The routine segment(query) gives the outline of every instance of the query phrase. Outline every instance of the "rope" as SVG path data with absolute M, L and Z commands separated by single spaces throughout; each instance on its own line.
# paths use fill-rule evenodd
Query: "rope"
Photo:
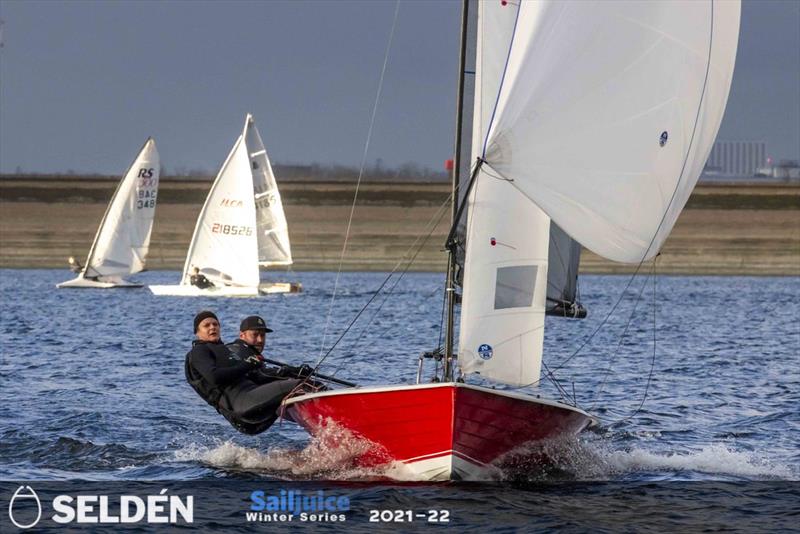
M 657 305 L 656 292 L 656 260 L 654 257 L 653 266 L 653 349 L 653 353 L 651 361 L 651 365 L 642 399 L 637 408 L 629 415 L 617 421 L 610 424 L 609 426 L 616 426 L 631 419 L 639 413 L 645 402 L 648 394 L 654 370 L 656 356 L 657 336 L 656 303 Z
M 382 92 L 383 84 L 396 28 L 400 6 L 400 0 L 397 0 L 395 8 L 393 21 L 386 49 L 378 86 L 371 114 L 369 127 L 363 153 L 352 204 L 350 212 L 336 277 L 327 315 L 319 354 L 323 352 L 340 278 L 344 259 L 346 251 L 359 190 L 364 171 L 378 106 Z M 316 367 L 318 367 L 322 360 L 318 360 Z
M 618 355 L 634 316 L 644 290 L 647 285 L 647 279 L 645 279 L 635 301 L 632 309 L 614 352 L 608 360 L 608 364 L 604 373 L 602 382 L 595 395 L 590 410 L 594 408 L 604 388 L 614 362 Z

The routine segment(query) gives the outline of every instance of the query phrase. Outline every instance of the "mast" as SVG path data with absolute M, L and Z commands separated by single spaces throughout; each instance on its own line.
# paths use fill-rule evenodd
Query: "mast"
M 462 115 L 464 84 L 469 0 L 463 0 L 462 7 L 462 13 L 458 75 L 456 114 L 455 144 L 452 181 L 452 198 L 451 225 L 456 226 L 459 212 L 458 199 L 458 192 L 460 176 L 461 148 Z M 457 244 L 453 239 L 448 241 L 448 261 L 446 283 L 446 321 L 445 340 L 444 381 L 453 381 L 453 367 L 452 362 L 454 339 L 455 285 L 456 254 Z

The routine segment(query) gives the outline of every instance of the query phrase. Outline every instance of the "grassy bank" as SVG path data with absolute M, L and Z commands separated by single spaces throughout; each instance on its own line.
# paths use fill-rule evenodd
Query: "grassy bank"
M 658 267 L 660 273 L 800 275 L 800 188 L 785 186 L 712 186 L 698 186 L 662 251 Z M 115 180 L 63 179 L 0 180 L 0 267 L 63 267 L 67 256 L 85 257 L 106 206 L 116 186 Z M 442 270 L 445 255 L 440 251 L 448 229 L 448 210 L 438 225 L 429 226 L 450 193 L 448 184 L 391 184 L 369 183 L 361 186 L 343 268 L 355 270 L 390 270 L 419 237 L 431 234 L 411 268 L 415 270 Z M 296 270 L 337 269 L 354 190 L 351 183 L 281 183 Z M 162 181 L 148 265 L 153 269 L 178 269 L 182 266 L 195 221 L 210 186 L 208 181 Z M 630 271 L 630 267 L 611 263 L 588 252 L 581 259 L 584 272 L 606 273 Z

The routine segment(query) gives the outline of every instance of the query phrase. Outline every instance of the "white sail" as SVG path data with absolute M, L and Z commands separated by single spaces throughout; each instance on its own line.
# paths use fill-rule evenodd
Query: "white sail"
M 740 6 L 737 0 L 635 2 L 608 0 L 601 2 L 575 1 L 521 2 L 503 80 L 483 155 L 494 173 L 513 180 L 512 185 L 536 203 L 573 238 L 600 255 L 616 261 L 638 263 L 657 254 L 694 187 L 717 134 L 729 92 L 737 46 Z
M 241 286 L 257 287 L 259 283 L 256 222 L 253 185 L 247 148 L 240 135 L 216 178 L 198 218 L 182 276 L 181 285 L 189 285 L 192 272 L 196 267 L 214 283 Z
M 266 150 L 252 116 L 248 114 L 246 120 L 243 134 L 249 157 L 255 198 L 258 250 L 258 259 L 261 266 L 282 265 L 292 265 L 292 259 L 287 222 L 284 213 L 280 195 Z
M 577 301 L 577 281 L 581 250 L 581 245 L 564 232 L 560 227 L 551 221 L 550 228 L 547 292 L 547 311 L 548 315 L 565 316 L 572 309 L 570 305 L 581 306 Z
M 90 251 L 83 276 L 87 278 L 122 276 L 138 272 L 144 268 L 148 251 L 156 205 L 160 171 L 159 155 L 154 140 L 148 138 L 133 163 L 126 172 L 108 206 Z
M 507 180 L 500 179 L 487 168 L 481 168 L 468 201 L 468 219 L 459 347 L 459 361 L 463 373 L 477 373 L 486 378 L 514 385 L 523 385 L 537 382 L 539 378 L 543 345 L 550 219 Z M 473 162 L 480 153 L 496 100 L 516 18 L 516 7 L 498 2 L 479 2 L 478 30 L 476 62 L 475 105 L 473 117 Z

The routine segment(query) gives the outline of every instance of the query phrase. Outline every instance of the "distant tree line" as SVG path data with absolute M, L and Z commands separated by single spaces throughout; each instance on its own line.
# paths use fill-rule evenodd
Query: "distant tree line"
M 301 164 L 272 163 L 273 171 L 278 181 L 322 181 L 341 182 L 356 181 L 360 170 L 356 167 L 343 165 Z M 396 167 L 384 167 L 382 160 L 378 158 L 373 165 L 365 168 L 362 174 L 362 181 L 371 182 L 446 182 L 450 180 L 450 174 L 443 169 L 436 171 L 413 162 L 408 162 Z M 24 179 L 42 179 L 64 177 L 94 179 L 118 179 L 118 175 L 108 175 L 75 171 L 70 169 L 60 173 L 45 173 L 25 172 L 18 166 L 13 173 L 0 174 L 0 178 L 7 179 L 19 178 Z M 214 180 L 216 171 L 197 168 L 191 169 L 181 166 L 169 168 L 162 165 L 161 172 L 162 179 L 173 180 Z

